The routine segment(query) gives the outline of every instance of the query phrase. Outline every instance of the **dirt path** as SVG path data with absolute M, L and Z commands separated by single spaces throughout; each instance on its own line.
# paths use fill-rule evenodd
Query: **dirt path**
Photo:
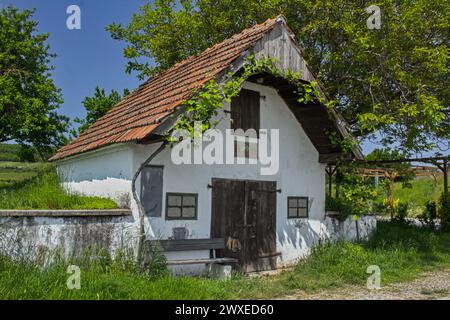
M 369 290 L 364 286 L 348 286 L 336 289 L 319 292 L 311 294 L 301 291 L 295 293 L 281 298 L 282 299 L 297 299 L 308 300 L 312 299 L 337 300 L 397 300 L 408 299 L 408 300 L 429 299 L 450 300 L 450 269 L 437 271 L 425 273 L 415 280 L 410 282 L 390 284 L 385 286 L 378 290 Z

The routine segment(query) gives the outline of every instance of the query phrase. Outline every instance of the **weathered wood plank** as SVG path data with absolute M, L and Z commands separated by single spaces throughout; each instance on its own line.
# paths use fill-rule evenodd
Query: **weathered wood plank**
M 210 259 L 195 259 L 177 260 L 173 260 L 167 261 L 167 265 L 176 265 L 195 264 L 218 264 L 237 263 L 239 259 L 229 258 L 212 258 Z
M 155 246 L 161 247 L 165 251 L 180 251 L 199 250 L 203 250 L 224 249 L 225 247 L 224 238 L 213 238 L 211 239 L 193 239 L 171 240 L 149 240 L 150 245 Z

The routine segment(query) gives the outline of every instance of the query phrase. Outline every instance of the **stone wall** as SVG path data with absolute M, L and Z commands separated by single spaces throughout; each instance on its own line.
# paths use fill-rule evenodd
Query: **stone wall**
M 42 210 L 24 211 L 16 210 L 0 211 L 0 250 L 14 256 L 38 257 L 44 253 L 58 251 L 63 253 L 67 257 L 80 254 L 87 250 L 102 249 L 114 256 L 118 249 L 136 251 L 139 231 L 138 224 L 129 210 L 68 210 L 56 211 Z M 343 221 L 339 221 L 335 216 L 327 214 L 324 220 L 306 220 L 297 222 L 293 227 L 299 235 L 298 246 L 295 246 L 296 250 L 292 253 L 296 258 L 287 259 L 279 258 L 278 266 L 283 267 L 295 264 L 299 259 L 308 256 L 313 247 L 329 241 L 347 240 L 353 241 L 366 239 L 376 227 L 376 216 L 365 216 L 356 221 L 349 217 Z M 199 258 L 205 258 L 209 256 L 209 250 L 190 252 L 171 252 L 167 254 L 168 259 Z M 172 269 L 176 273 L 198 274 L 205 271 L 204 265 L 193 268 L 189 266 L 180 266 Z
M 0 250 L 14 256 L 26 256 L 30 258 L 46 252 L 52 252 L 59 251 L 67 257 L 79 254 L 88 249 L 102 249 L 114 255 L 118 249 L 135 249 L 137 241 L 138 232 L 135 221 L 130 210 L 75 210 L 53 211 L 40 210 L 26 211 L 11 210 L 7 211 L 0 211 Z

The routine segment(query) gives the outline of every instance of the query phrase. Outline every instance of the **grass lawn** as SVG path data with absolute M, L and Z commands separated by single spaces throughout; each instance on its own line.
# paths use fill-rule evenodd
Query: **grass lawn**
M 61 185 L 54 166 L 46 163 L 0 162 L 0 209 L 113 209 L 118 207 L 114 200 L 97 197 L 89 197 L 71 193 L 66 190 Z
M 384 222 L 380 222 L 377 230 L 369 241 L 353 244 L 346 242 L 325 245 L 314 250 L 310 257 L 300 262 L 293 270 L 285 271 L 275 276 L 259 278 L 250 278 L 236 273 L 228 282 L 208 278 L 178 277 L 167 275 L 156 277 L 149 277 L 147 273 L 138 271 L 130 261 L 125 259 L 98 259 L 89 263 L 72 261 L 81 267 L 81 290 L 67 290 L 66 285 L 68 274 L 66 273 L 67 263 L 56 263 L 43 269 L 33 262 L 14 262 L 4 256 L 0 256 L 0 299 L 247 299 L 272 298 L 285 295 L 299 289 L 310 291 L 323 290 L 348 284 L 359 284 L 364 285 L 368 276 L 366 270 L 369 265 L 378 265 L 381 270 L 381 278 L 382 286 L 391 282 L 411 280 L 422 272 L 439 268 L 450 268 L 450 233 L 440 233 L 416 227 Z

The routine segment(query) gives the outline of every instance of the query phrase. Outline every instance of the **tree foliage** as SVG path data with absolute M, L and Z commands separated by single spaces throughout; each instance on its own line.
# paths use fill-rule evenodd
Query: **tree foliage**
M 216 43 L 229 37 L 245 28 L 282 13 L 304 49 L 304 54 L 313 71 L 326 86 L 332 99 L 336 100 L 338 109 L 350 124 L 355 135 L 366 138 L 375 136 L 387 146 L 395 140 L 403 150 L 417 151 L 432 148 L 430 141 L 448 141 L 450 134 L 450 121 L 448 71 L 449 43 L 449 3 L 441 0 L 381 0 L 374 3 L 367 0 L 284 0 L 261 0 L 257 1 L 229 0 L 199 0 L 191 1 L 159 0 L 152 4 L 143 5 L 127 26 L 113 23 L 107 27 L 113 38 L 125 42 L 124 56 L 128 59 L 127 72 L 137 72 L 140 79 L 151 77 L 184 58 L 199 53 Z M 381 8 L 381 30 L 367 28 L 366 22 L 370 15 L 364 9 L 373 3 Z
M 37 22 L 32 20 L 33 12 L 28 10 L 21 11 L 12 7 L 7 7 L 0 10 L 0 142 L 14 140 L 21 144 L 33 144 L 40 152 L 46 151 L 65 142 L 64 134 L 68 124 L 68 118 L 58 114 L 57 110 L 62 102 L 60 90 L 56 87 L 51 77 L 51 72 L 53 68 L 50 64 L 50 59 L 55 56 L 49 52 L 49 47 L 46 43 L 49 34 L 37 34 Z
M 104 89 L 96 86 L 94 93 L 92 97 L 85 97 L 82 103 L 87 113 L 85 118 L 75 118 L 74 121 L 80 125 L 78 128 L 78 134 L 80 134 L 86 130 L 87 128 L 104 115 L 115 105 L 121 100 L 123 96 L 127 95 L 130 92 L 126 89 L 125 89 L 122 97 L 117 91 L 113 90 L 107 95 Z M 74 135 L 78 135 L 75 132 Z

